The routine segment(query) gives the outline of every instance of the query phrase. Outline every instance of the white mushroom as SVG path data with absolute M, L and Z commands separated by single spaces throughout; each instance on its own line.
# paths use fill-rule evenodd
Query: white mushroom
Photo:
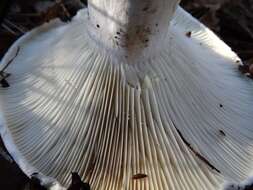
M 6 147 L 24 172 L 30 177 L 35 171 L 56 179 L 65 187 L 69 185 L 72 171 L 78 172 L 84 181 L 89 182 L 94 190 L 154 190 L 213 190 L 222 189 L 224 184 L 229 182 L 238 183 L 248 178 L 253 170 L 253 82 L 236 70 L 240 61 L 237 55 L 208 29 L 179 7 L 178 0 L 89 0 L 89 9 L 82 9 L 70 23 L 65 23 L 55 20 L 41 26 L 24 35 L 12 46 L 2 61 L 2 68 L 12 61 L 4 71 L 11 74 L 7 79 L 10 87 L 0 89 L 0 99 L 1 116 L 0 131 Z

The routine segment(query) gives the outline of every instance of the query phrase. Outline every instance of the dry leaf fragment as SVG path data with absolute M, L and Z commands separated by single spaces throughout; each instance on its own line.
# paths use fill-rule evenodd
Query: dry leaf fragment
M 139 173 L 138 174 L 134 174 L 132 177 L 133 181 L 134 180 L 142 179 L 148 177 L 148 175 L 147 174 Z

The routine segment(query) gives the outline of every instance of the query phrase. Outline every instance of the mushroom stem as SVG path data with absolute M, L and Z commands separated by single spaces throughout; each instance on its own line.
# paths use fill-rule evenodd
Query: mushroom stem
M 168 23 L 171 19 L 180 0 L 139 0 L 90 0 L 88 5 L 90 22 L 89 33 L 91 37 L 97 41 L 101 45 L 114 52 L 119 55 L 123 55 L 125 57 L 134 57 L 145 54 L 148 55 L 155 50 L 159 50 L 162 46 L 164 37 L 166 37 L 168 32 Z

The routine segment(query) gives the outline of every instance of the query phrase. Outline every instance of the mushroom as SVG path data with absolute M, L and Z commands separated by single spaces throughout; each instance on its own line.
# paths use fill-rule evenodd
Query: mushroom
M 81 10 L 70 23 L 63 23 L 58 20 L 54 20 L 35 29 L 21 37 L 9 50 L 2 60 L 2 68 L 12 60 L 4 72 L 11 74 L 7 79 L 9 88 L 0 88 L 0 104 L 1 114 L 0 133 L 8 150 L 23 171 L 29 176 L 35 173 L 39 173 L 40 178 L 49 177 L 67 188 L 71 181 L 71 172 L 77 172 L 83 180 L 91 185 L 91 189 L 102 190 L 172 189 L 177 190 L 194 190 L 199 189 L 212 190 L 223 189 L 226 183 L 238 183 L 248 178 L 253 170 L 253 92 L 253 82 L 236 70 L 241 59 L 211 31 L 178 6 L 179 0 L 89 0 L 87 9 Z

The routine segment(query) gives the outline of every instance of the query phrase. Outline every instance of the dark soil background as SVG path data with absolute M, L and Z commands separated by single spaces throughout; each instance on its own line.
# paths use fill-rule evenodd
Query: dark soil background
M 241 58 L 243 60 L 244 66 L 240 67 L 241 71 L 252 77 L 253 75 L 253 0 L 182 0 L 181 5 L 193 15 L 210 28 L 236 52 Z M 75 12 L 86 5 L 86 0 L 0 0 L 0 60 L 12 43 L 18 38 L 28 31 L 37 26 L 54 18 L 58 17 L 67 22 L 71 20 L 71 17 L 75 15 Z M 7 153 L 0 138 L 0 190 L 31 190 L 29 189 L 39 190 L 30 187 L 28 178 L 21 172 L 16 164 L 8 157 Z

